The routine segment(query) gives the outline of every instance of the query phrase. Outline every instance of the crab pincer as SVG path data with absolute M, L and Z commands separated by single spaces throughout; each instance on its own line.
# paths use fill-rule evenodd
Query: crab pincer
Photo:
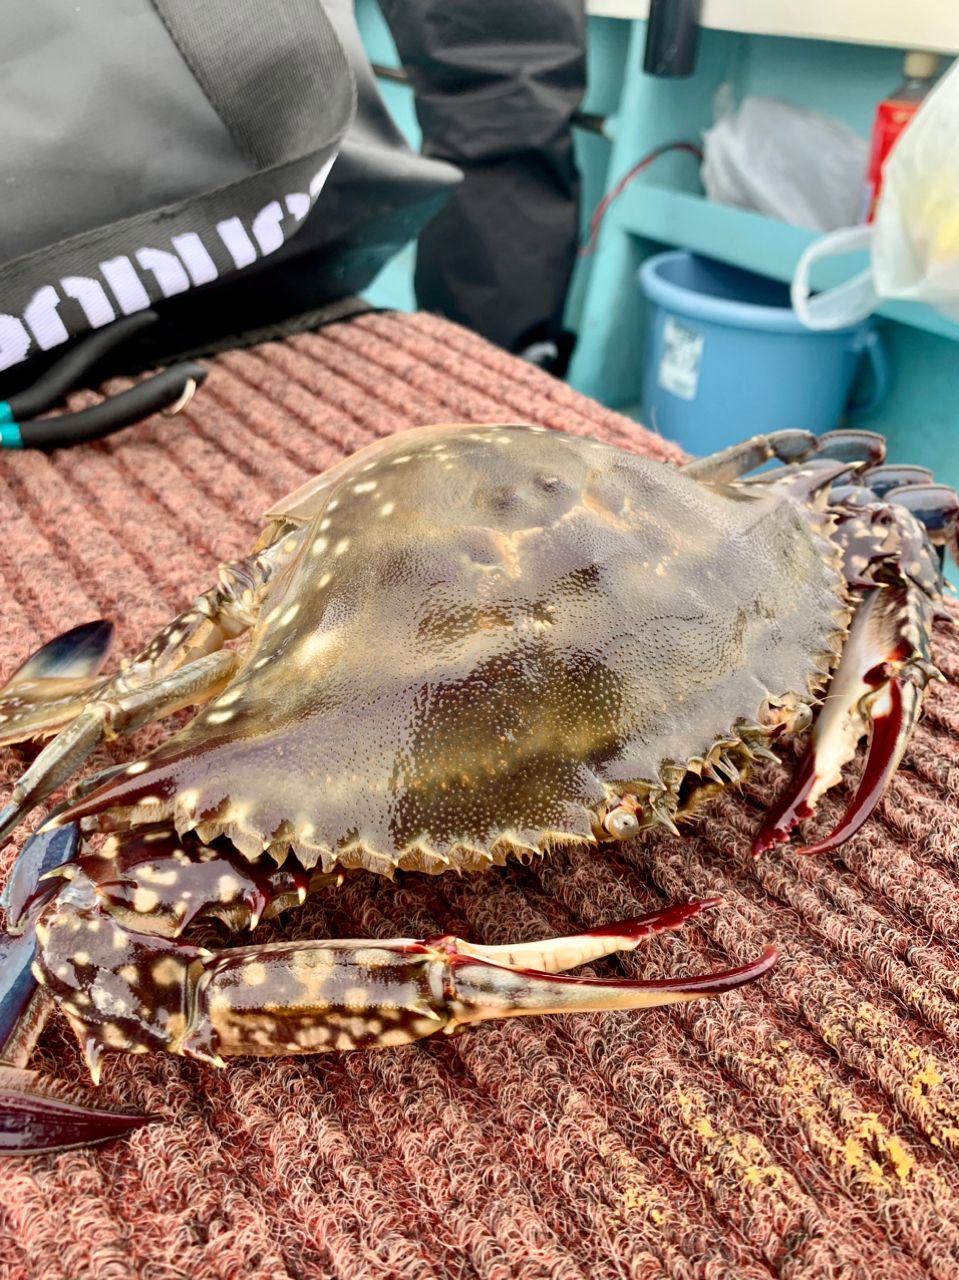
M 475 1022 L 513 1017 L 648 1008 L 720 995 L 762 976 L 776 961 L 771 946 L 745 965 L 700 975 L 660 979 L 570 977 L 565 970 L 635 947 L 653 934 L 677 928 L 722 900 L 715 898 L 674 905 L 626 922 L 595 928 L 576 935 L 515 945 L 481 946 L 447 935 L 421 940 L 407 939 L 285 942 L 212 952 L 178 941 L 116 936 L 116 929 L 92 914 L 60 912 L 32 933 L 8 940 L 20 949 L 18 972 L 27 975 L 27 999 L 58 997 L 78 1037 L 95 1082 L 104 1049 L 162 1049 L 220 1066 L 228 1056 L 298 1054 L 401 1046 L 435 1033 L 456 1034 Z M 23 1153 L 59 1149 L 122 1136 L 151 1118 L 82 1107 L 42 1093 L 26 1072 L 0 1067 L 0 1151 Z M 22 1059 L 22 1030 L 19 1054 L 11 1037 L 5 1052 Z M 103 963 L 110 951 L 117 955 L 111 970 Z M 6 963 L 8 987 L 14 967 Z
M 888 471 L 901 483 L 912 469 L 879 467 L 879 488 L 886 499 L 895 499 L 895 507 L 878 502 L 845 506 L 837 531 L 849 578 L 854 578 L 857 603 L 842 655 L 812 729 L 806 750 L 788 785 L 768 811 L 752 846 L 755 856 L 786 840 L 800 822 L 813 816 L 821 796 L 839 783 L 862 738 L 868 734 L 869 746 L 859 783 L 839 822 L 827 836 L 799 847 L 798 852 L 811 855 L 830 853 L 858 832 L 874 811 L 901 762 L 918 722 L 927 685 L 943 678 L 931 661 L 930 634 L 942 583 L 942 551 L 958 545 L 959 497 L 947 487 L 927 484 L 928 473 L 916 467 L 914 480 L 904 487 L 885 488 Z M 858 491 L 869 495 L 872 473 L 866 471 Z
M 751 962 L 735 968 L 702 975 L 661 979 L 607 979 L 570 976 L 564 971 L 614 953 L 630 951 L 652 934 L 677 928 L 721 898 L 676 905 L 636 919 L 597 928 L 578 935 L 516 945 L 480 946 L 446 935 L 423 940 L 286 943 L 235 950 L 217 956 L 205 966 L 195 988 L 196 1025 L 185 1039 L 185 1052 L 212 1039 L 220 1056 L 270 1051 L 291 1053 L 396 1046 L 437 1033 L 456 1034 L 472 1023 L 501 1018 L 648 1008 L 722 994 L 761 976 L 775 963 L 776 951 L 770 947 Z

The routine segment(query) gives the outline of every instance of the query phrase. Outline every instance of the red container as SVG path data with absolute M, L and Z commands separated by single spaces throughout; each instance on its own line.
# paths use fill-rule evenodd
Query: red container
M 878 105 L 873 128 L 870 157 L 863 200 L 863 221 L 871 222 L 874 218 L 882 187 L 882 178 L 885 161 L 899 137 L 934 84 L 939 71 L 939 56 L 932 53 L 914 51 L 907 54 L 904 63 L 904 82 Z

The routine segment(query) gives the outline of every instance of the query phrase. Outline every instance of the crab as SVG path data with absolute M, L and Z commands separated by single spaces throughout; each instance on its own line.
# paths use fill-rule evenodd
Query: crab
M 682 903 L 566 938 L 486 946 L 453 938 L 294 941 L 211 950 L 197 942 L 193 922 L 213 915 L 240 931 L 355 873 L 467 871 L 543 856 L 558 845 L 624 841 L 654 827 L 676 834 L 704 802 L 772 751 L 781 735 L 813 725 L 804 759 L 758 831 L 756 853 L 784 840 L 841 776 L 867 732 L 872 740 L 859 787 L 837 829 L 805 851 L 833 849 L 866 822 L 903 755 L 933 677 L 928 636 L 941 599 L 943 553 L 957 542 L 958 496 L 919 468 L 885 466 L 882 437 L 862 432 L 776 431 L 682 466 L 665 465 L 591 439 L 524 424 L 424 426 L 383 439 L 336 465 L 274 506 L 248 558 L 221 567 L 218 581 L 112 676 L 102 675 L 112 628 L 90 622 L 44 645 L 0 689 L 0 744 L 48 736 L 0 813 L 0 840 L 79 770 L 100 743 L 189 706 L 196 716 L 149 754 L 83 782 L 24 845 L 5 890 L 6 928 L 0 950 L 0 1146 L 19 1152 L 72 1146 L 121 1135 L 147 1119 L 76 1105 L 39 1088 L 25 1066 L 48 1011 L 58 1006 L 76 1033 L 95 1083 L 104 1050 L 168 1051 L 220 1065 L 229 1057 L 397 1046 L 492 1018 L 655 1006 L 728 992 L 769 970 L 774 948 L 727 972 L 655 980 L 579 978 L 566 971 L 680 926 L 719 899 Z

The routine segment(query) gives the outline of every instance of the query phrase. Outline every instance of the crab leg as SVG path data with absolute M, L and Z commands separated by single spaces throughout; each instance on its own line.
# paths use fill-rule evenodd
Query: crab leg
M 522 944 L 484 945 L 472 944 L 450 937 L 444 940 L 455 944 L 457 951 L 461 954 L 510 968 L 539 970 L 549 974 L 558 973 L 616 953 L 634 950 L 640 942 L 659 932 L 679 930 L 687 921 L 699 915 L 701 911 L 723 905 L 723 899 L 718 896 L 668 906 L 663 909 L 618 925 L 601 926 L 577 935 Z
M 260 599 L 272 576 L 297 548 L 298 540 L 288 522 L 278 521 L 251 557 L 221 566 L 219 584 L 197 597 L 192 606 L 156 634 L 149 644 L 114 676 L 105 680 L 94 679 L 108 652 L 113 627 L 104 622 L 86 624 L 54 639 L 32 656 L 0 690 L 0 745 L 25 740 L 59 731 L 17 785 L 6 808 L 0 811 L 0 841 L 6 838 L 29 809 L 74 774 L 101 741 L 214 695 L 234 671 L 238 658 L 222 650 L 225 640 L 242 635 L 255 622 Z
M 183 707 L 207 700 L 221 689 L 232 676 L 239 662 L 238 656 L 228 649 L 201 657 L 160 679 L 148 681 L 129 691 L 112 697 L 104 696 L 88 704 L 76 719 L 44 748 L 14 787 L 7 805 L 0 813 L 0 842 L 7 837 L 29 810 L 71 777 L 102 742 L 124 732 L 129 732 Z
M 59 887 L 50 876 L 54 871 L 76 861 L 80 840 L 79 827 L 76 823 L 50 831 L 36 833 L 25 843 L 14 864 L 0 898 L 0 905 L 6 912 L 7 931 L 12 934 L 20 934 L 26 926 L 29 908 L 52 897 Z
M 912 513 L 921 524 L 926 535 L 934 547 L 958 550 L 956 533 L 959 529 L 959 494 L 947 486 L 933 483 L 925 484 L 916 482 L 887 491 L 886 499 Z
M 41 988 L 32 970 L 37 958 L 37 941 L 32 931 L 18 937 L 0 932 L 0 1065 L 21 1066 L 25 1063 L 42 1028 L 50 1002 L 49 997 Z
M 80 870 L 95 887 L 99 902 L 118 923 L 135 931 L 172 938 L 179 937 L 199 916 L 216 916 L 235 930 L 256 927 L 260 920 L 272 918 L 321 889 L 336 887 L 345 879 L 342 871 L 324 873 L 317 869 L 305 870 L 291 854 L 282 866 L 254 864 L 240 854 L 206 846 L 190 831 L 180 835 L 170 826 L 157 823 L 112 835 L 96 855 L 84 857 Z M 75 874 L 68 865 L 61 870 L 66 879 Z
M 934 483 L 933 473 L 927 468 L 912 464 L 884 464 L 867 469 L 862 475 L 862 482 L 877 498 L 882 499 L 893 490 L 909 486 L 930 484 Z
M 8 679 L 0 690 L 0 746 L 19 741 L 26 736 L 42 736 L 57 730 L 79 712 L 93 691 L 107 683 L 99 674 L 109 655 L 113 633 L 112 623 L 96 620 L 73 628 L 54 638 L 31 655 Z M 25 736 L 24 725 L 29 725 L 29 733 Z
M 6 1067 L 0 1064 L 0 1154 L 23 1156 L 92 1145 L 126 1136 L 134 1130 L 156 1120 L 155 1116 L 115 1112 L 75 1104 L 42 1092 L 34 1083 L 35 1073 Z
M 29 934 L 13 939 L 19 962 L 7 971 L 14 986 L 28 964 L 34 983 L 20 993 L 21 1004 L 57 998 L 77 1034 L 95 1083 L 105 1047 L 136 1052 L 161 1049 L 221 1065 L 227 1056 L 292 1054 L 402 1045 L 434 1033 L 455 1034 L 471 1023 L 494 1018 L 651 1007 L 722 994 L 763 975 L 776 961 L 773 947 L 743 966 L 699 976 L 645 981 L 565 977 L 560 970 L 617 952 L 630 951 L 651 934 L 676 929 L 721 899 L 685 903 L 575 936 L 507 947 L 470 945 L 455 938 L 290 942 L 214 953 L 183 943 L 122 931 L 96 908 L 92 886 L 70 885 Z M 6 1068 L 0 1043 L 0 1154 L 53 1150 L 119 1137 L 153 1117 L 88 1110 L 45 1095 L 28 1072 Z M 6 1061 L 21 1068 L 33 1042 L 32 1025 L 20 1038 Z
M 688 903 L 570 937 L 506 947 L 469 944 L 447 936 L 418 941 L 406 939 L 284 943 L 213 953 L 187 944 L 123 931 L 96 909 L 92 886 L 70 886 L 27 934 L 0 942 L 0 1152 L 55 1150 L 119 1137 L 152 1118 L 83 1108 L 47 1095 L 22 1068 L 54 997 L 58 999 L 79 1039 L 95 1083 L 104 1047 L 140 1052 L 158 1048 L 222 1065 L 224 1056 L 288 1054 L 402 1045 L 439 1031 L 453 1035 L 472 1022 L 505 1017 L 652 1007 L 721 994 L 763 975 L 776 961 L 773 947 L 746 965 L 701 976 L 647 981 L 564 977 L 561 970 L 616 952 L 633 950 L 646 936 L 678 928 L 720 898 Z
M 752 846 L 755 856 L 787 838 L 797 824 L 812 815 L 821 796 L 840 781 L 844 766 L 852 759 L 863 734 L 870 733 L 870 749 L 859 787 L 842 820 L 828 837 L 800 851 L 819 854 L 833 849 L 857 832 L 875 808 L 903 756 L 919 717 L 925 686 L 937 674 L 929 663 L 927 640 L 932 603 L 926 594 L 912 587 L 874 588 L 866 592 L 854 618 L 844 653 L 815 724 L 804 757 L 785 792 L 771 808 Z
M 683 472 L 698 480 L 713 483 L 724 483 L 734 480 L 773 459 L 786 463 L 801 461 L 817 450 L 818 439 L 813 433 L 800 430 L 783 430 L 764 435 L 758 435 L 720 451 L 693 460 L 682 467 Z
M 809 432 L 798 430 L 784 430 L 756 436 L 710 455 L 696 459 L 682 467 L 682 471 L 697 480 L 713 484 L 732 482 L 774 459 L 788 466 L 809 460 L 875 464 L 881 463 L 885 455 L 885 441 L 879 434 L 860 430 L 844 429 L 825 433 L 818 437 Z
M 212 952 L 185 942 L 132 932 L 103 915 L 93 885 L 79 873 L 36 925 L 39 952 L 33 975 L 58 1001 L 78 1035 L 95 1079 L 103 1049 L 114 1048 L 137 1052 L 160 1049 L 218 1063 L 227 1055 L 268 1055 L 398 1045 L 438 1031 L 451 1034 L 467 1023 L 498 1017 L 649 1007 L 723 993 L 763 974 L 776 959 L 772 948 L 745 966 L 700 976 L 646 981 L 634 979 L 606 980 L 565 977 L 560 971 L 615 952 L 630 951 L 651 934 L 678 928 L 720 899 L 688 903 L 570 937 L 506 947 L 482 947 L 447 936 L 426 939 L 297 941 Z
M 843 428 L 826 432 L 819 437 L 814 456 L 818 458 L 849 463 L 867 463 L 870 467 L 879 465 L 885 460 L 886 448 L 885 438 L 881 434 L 865 430 Z

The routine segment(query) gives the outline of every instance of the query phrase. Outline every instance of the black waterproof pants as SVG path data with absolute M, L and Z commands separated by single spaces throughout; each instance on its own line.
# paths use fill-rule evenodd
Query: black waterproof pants
M 574 160 L 570 121 L 585 90 L 585 24 L 583 0 L 379 0 L 414 89 L 425 154 L 455 163 L 466 176 L 447 205 L 420 236 L 415 286 L 419 305 L 465 324 L 505 348 L 518 351 L 537 341 L 557 341 L 577 246 L 579 180 Z

